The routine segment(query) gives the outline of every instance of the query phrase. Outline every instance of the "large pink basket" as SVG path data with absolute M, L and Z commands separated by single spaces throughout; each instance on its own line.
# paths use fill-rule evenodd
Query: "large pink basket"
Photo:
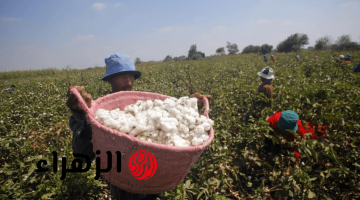
M 103 173 L 105 179 L 114 185 L 129 192 L 136 193 L 142 193 L 146 194 L 163 192 L 175 188 L 185 178 L 191 167 L 199 158 L 205 148 L 210 144 L 214 137 L 214 131 L 212 127 L 209 133 L 209 139 L 201 145 L 188 147 L 177 147 L 157 144 L 140 140 L 127 134 L 109 128 L 99 123 L 95 118 L 95 113 L 99 108 L 110 110 L 118 108 L 122 110 L 128 105 L 136 103 L 139 100 L 149 100 L 159 99 L 163 100 L 169 97 L 164 95 L 153 93 L 144 92 L 126 91 L 110 94 L 93 101 L 90 109 L 88 108 L 78 91 L 73 86 L 70 90 L 78 99 L 82 107 L 86 112 L 86 118 L 92 129 L 93 152 L 100 150 L 102 154 L 98 155 L 101 160 L 101 169 L 107 169 L 107 151 L 111 151 L 112 155 L 112 167 L 110 172 Z M 150 152 L 155 156 L 157 163 L 157 169 L 154 175 L 150 178 L 146 180 L 139 180 L 133 177 L 128 165 L 130 157 L 136 152 L 141 150 L 145 150 Z M 117 160 L 116 151 L 121 151 L 121 172 L 117 172 Z M 205 112 L 202 114 L 208 118 L 209 106 L 208 100 L 204 97 Z

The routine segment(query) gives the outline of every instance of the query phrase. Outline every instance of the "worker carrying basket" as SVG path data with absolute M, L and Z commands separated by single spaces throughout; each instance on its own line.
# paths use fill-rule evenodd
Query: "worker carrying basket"
M 92 149 L 100 159 L 100 169 L 108 169 L 108 152 L 111 152 L 111 170 L 103 173 L 104 177 L 110 184 L 128 192 L 134 193 L 151 194 L 160 193 L 175 188 L 185 177 L 193 164 L 197 161 L 204 150 L 210 144 L 214 137 L 214 131 L 211 126 L 206 132 L 208 136 L 206 141 L 201 142 L 196 145 L 182 146 L 172 146 L 141 140 L 131 134 L 112 129 L 102 124 L 97 117 L 97 110 L 104 109 L 110 111 L 116 109 L 124 111 L 127 106 L 136 104 L 139 101 L 149 101 L 164 100 L 170 98 L 169 96 L 154 93 L 130 91 L 122 91 L 113 93 L 97 99 L 88 101 L 83 99 L 82 95 L 77 88 L 71 86 L 69 93 L 77 99 L 80 109 L 84 111 L 86 115 L 86 122 L 90 125 L 92 132 Z M 203 116 L 208 120 L 209 104 L 207 98 L 202 98 L 205 108 Z M 121 170 L 119 170 L 118 161 L 119 156 L 121 159 Z

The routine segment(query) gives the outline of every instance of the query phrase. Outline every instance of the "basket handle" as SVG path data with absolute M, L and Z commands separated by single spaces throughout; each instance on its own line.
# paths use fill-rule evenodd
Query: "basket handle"
M 205 108 L 204 113 L 203 115 L 208 118 L 209 118 L 209 114 L 208 116 L 209 110 L 209 103 L 207 98 L 205 97 L 203 97 L 204 104 Z
M 71 94 L 74 94 L 77 99 L 79 102 L 81 108 L 88 114 L 90 114 L 89 110 L 88 110 L 89 108 L 79 92 L 75 87 L 71 86 L 69 90 L 70 90 Z

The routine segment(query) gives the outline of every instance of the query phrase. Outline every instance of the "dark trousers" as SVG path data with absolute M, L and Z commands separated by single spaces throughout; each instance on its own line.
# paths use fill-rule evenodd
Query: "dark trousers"
M 158 198 L 160 198 L 160 194 L 137 194 L 128 192 L 117 187 L 111 184 L 110 185 L 110 189 L 112 197 L 117 200 L 155 200 Z

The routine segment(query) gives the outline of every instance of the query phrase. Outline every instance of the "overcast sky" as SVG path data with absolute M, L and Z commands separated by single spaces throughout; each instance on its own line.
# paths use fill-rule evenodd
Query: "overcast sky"
M 163 60 L 167 55 L 176 56 L 187 55 L 191 45 L 196 44 L 198 50 L 204 52 L 207 56 L 214 54 L 217 48 L 226 46 L 226 42 L 236 43 L 240 51 L 247 45 L 261 45 L 265 43 L 275 46 L 293 33 L 304 33 L 309 36 L 309 46 L 314 46 L 316 40 L 326 35 L 330 36 L 334 42 L 340 36 L 346 34 L 350 35 L 353 41 L 360 42 L 360 1 L 334 0 L 224 0 L 152 0 L 128 0 L 124 1 L 110 0 L 91 1 L 87 0 L 0 0 L 0 71 L 22 70 L 52 68 L 62 69 L 67 67 L 81 69 L 97 66 L 105 66 L 104 57 L 112 53 L 120 52 L 129 54 L 135 60 L 138 56 L 142 61 Z

